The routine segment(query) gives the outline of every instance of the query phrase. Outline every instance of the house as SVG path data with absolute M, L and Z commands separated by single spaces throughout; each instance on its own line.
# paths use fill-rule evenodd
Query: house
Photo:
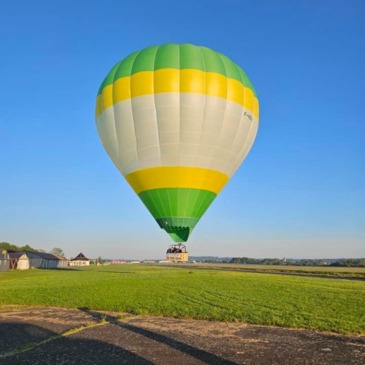
M 84 254 L 80 252 L 76 257 L 71 259 L 69 263 L 69 266 L 88 266 L 90 265 L 90 261 Z
M 9 269 L 9 256 L 6 250 L 3 250 L 0 254 L 0 272 L 8 271 Z
M 9 268 L 12 269 L 24 270 L 32 268 L 39 268 L 48 269 L 59 268 L 63 268 L 68 266 L 68 261 L 66 258 L 47 253 L 34 251 L 23 251 L 17 252 L 9 253 L 9 262 L 10 260 Z
M 9 258 L 9 269 L 26 270 L 28 270 L 30 266 L 30 262 L 29 258 L 26 253 L 22 252 L 12 252 L 8 254 Z
M 27 251 L 25 252 L 29 258 L 29 268 L 41 268 L 45 269 L 64 268 L 68 266 L 68 261 L 66 258 L 48 253 L 32 251 Z

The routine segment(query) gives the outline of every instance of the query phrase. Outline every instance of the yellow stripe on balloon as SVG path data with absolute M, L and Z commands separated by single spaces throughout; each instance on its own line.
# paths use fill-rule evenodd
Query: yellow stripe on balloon
M 155 93 L 163 93 L 180 92 L 180 70 L 176 69 L 161 69 L 153 72 L 149 71 L 149 73 L 154 74 L 154 80 L 153 84 Z M 135 96 L 140 96 L 138 95 L 132 95 Z M 135 76 L 133 74 L 132 78 Z
M 145 71 L 143 72 L 139 72 L 130 77 L 130 97 L 132 98 L 138 96 L 150 94 L 154 94 L 154 72 Z M 115 100 L 114 103 L 127 99 L 128 99 L 128 96 L 121 93 L 121 100 Z
M 207 73 L 202 71 L 189 69 L 186 69 L 179 71 L 180 75 L 179 74 L 181 85 L 180 83 L 180 88 L 179 92 L 203 94 L 207 93 L 206 92 L 206 77 Z
M 124 77 L 115 81 L 114 84 L 107 86 L 106 88 L 110 87 L 113 91 L 113 95 L 112 105 L 122 100 L 130 99 L 131 97 L 131 92 L 130 77 Z
M 259 103 L 257 98 L 255 97 L 254 96 L 253 107 L 254 105 L 253 113 L 258 119 L 259 117 Z
M 103 111 L 104 110 L 113 105 L 113 85 L 109 85 L 103 89 L 102 93 L 98 95 L 96 102 L 96 116 L 99 116 Z
M 147 71 L 139 72 L 128 77 L 124 77 L 117 80 L 112 84 L 105 87 L 97 98 L 96 109 L 96 116 L 100 115 L 104 110 L 120 101 L 143 95 L 157 93 L 173 93 L 178 92 L 204 94 L 210 96 L 220 97 L 235 102 L 252 111 L 255 117 L 258 118 L 258 101 L 251 89 L 248 88 L 238 81 L 213 72 L 204 72 L 199 70 L 191 69 L 178 70 L 176 69 L 162 69 L 155 71 Z
M 227 85 L 228 79 L 222 75 L 217 73 L 207 72 L 206 75 L 206 87 L 205 94 L 211 96 L 222 97 L 220 98 L 228 99 L 227 89 Z M 244 87 L 241 83 L 239 87 Z M 242 104 L 242 99 L 241 102 Z
M 211 191 L 218 194 L 230 178 L 225 174 L 218 171 L 203 168 L 178 166 L 174 167 L 169 167 L 153 167 L 135 171 L 127 175 L 126 178 L 129 183 L 137 194 L 143 191 L 162 188 L 190 188 Z

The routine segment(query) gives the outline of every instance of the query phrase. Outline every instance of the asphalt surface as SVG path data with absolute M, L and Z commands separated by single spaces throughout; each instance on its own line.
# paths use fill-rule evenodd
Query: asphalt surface
M 9 307 L 0 311 L 0 365 L 37 364 L 80 364 L 130 364 L 145 365 L 150 364 L 163 365 L 168 364 L 188 365 L 203 364 L 218 365 L 251 364 L 264 365 L 277 364 L 283 365 L 318 364 L 347 364 L 365 364 L 365 336 L 347 336 L 310 331 L 248 325 L 240 323 L 214 322 L 155 317 L 142 317 L 116 313 L 106 313 L 83 309 L 69 309 L 42 307 L 21 308 Z

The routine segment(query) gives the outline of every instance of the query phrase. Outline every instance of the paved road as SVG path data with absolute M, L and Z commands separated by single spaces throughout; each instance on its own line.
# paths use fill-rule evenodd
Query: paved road
M 61 365 L 65 364 L 90 365 L 98 364 L 175 365 L 190 365 L 205 364 L 216 365 L 253 364 L 257 365 L 284 364 L 337 364 L 365 364 L 365 336 L 357 337 L 344 336 L 301 330 L 291 330 L 279 328 L 220 322 L 214 322 L 153 317 L 142 317 L 112 313 L 105 313 L 83 309 L 66 309 L 42 307 L 22 308 L 10 307 L 0 312 L 0 365 L 32 364 L 30 365 L 48 364 Z

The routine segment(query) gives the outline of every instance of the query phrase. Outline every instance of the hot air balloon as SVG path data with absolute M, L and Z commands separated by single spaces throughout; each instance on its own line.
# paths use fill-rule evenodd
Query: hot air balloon
M 246 157 L 254 141 L 258 127 L 259 105 L 255 90 L 244 71 L 227 57 L 208 48 L 189 44 L 166 44 L 159 46 L 154 46 L 132 53 L 113 67 L 100 86 L 96 103 L 96 125 L 102 143 L 113 162 L 142 201 L 161 228 L 165 230 L 175 242 L 185 242 L 201 217 Z

